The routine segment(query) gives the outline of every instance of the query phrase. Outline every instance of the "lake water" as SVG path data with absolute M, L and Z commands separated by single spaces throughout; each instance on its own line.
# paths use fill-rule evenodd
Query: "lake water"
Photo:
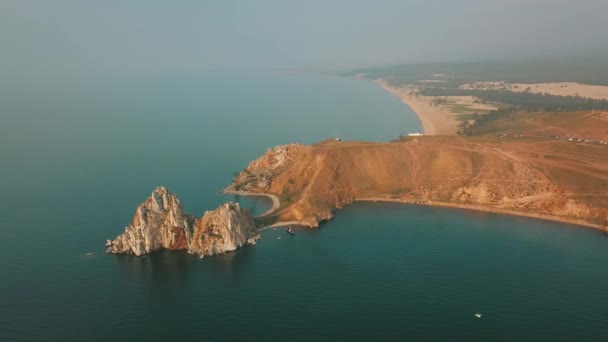
M 242 74 L 215 72 L 206 74 L 25 84 L 1 85 L 0 100 L 0 230 L 0 341 L 162 341 L 174 338 L 205 341 L 234 340 L 460 340 L 548 341 L 567 340 L 603 340 L 608 338 L 608 292 L 608 241 L 598 232 L 550 222 L 452 209 L 384 204 L 354 204 L 337 213 L 335 219 L 316 230 L 300 230 L 291 238 L 280 230 L 267 230 L 257 246 L 201 260 L 182 252 L 163 252 L 142 258 L 103 254 L 105 240 L 117 236 L 130 221 L 135 208 L 159 184 L 178 194 L 186 210 L 197 215 L 235 197 L 221 195 L 219 191 L 230 183 L 231 175 L 274 145 L 295 142 L 310 143 L 329 137 L 364 140 L 386 141 L 402 133 L 422 130 L 414 114 L 397 99 L 369 81 L 313 75 L 272 72 Z M 242 203 L 258 214 L 269 207 L 265 200 L 241 198 Z

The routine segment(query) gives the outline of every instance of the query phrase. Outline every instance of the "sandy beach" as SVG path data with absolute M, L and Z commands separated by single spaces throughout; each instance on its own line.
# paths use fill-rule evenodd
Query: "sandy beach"
M 236 195 L 243 196 L 249 196 L 266 197 L 272 200 L 272 207 L 265 212 L 255 217 L 258 218 L 266 216 L 267 216 L 271 214 L 277 210 L 280 206 L 280 201 L 278 197 L 274 195 L 270 194 L 260 193 L 253 193 L 242 191 L 228 191 L 224 190 L 223 193 L 226 194 Z
M 458 121 L 454 118 L 442 111 L 440 107 L 431 105 L 424 97 L 418 96 L 413 94 L 414 89 L 410 87 L 396 87 L 392 86 L 383 80 L 376 80 L 375 82 L 381 86 L 387 91 L 396 96 L 416 113 L 423 127 L 424 133 L 426 135 L 451 135 L 456 133 L 458 129 Z
M 433 201 L 430 203 L 412 203 L 405 200 L 399 199 L 383 198 L 380 197 L 376 198 L 361 198 L 354 200 L 358 202 L 381 202 L 407 204 L 413 204 L 440 207 L 454 208 L 468 210 L 494 213 L 497 214 L 534 218 L 548 221 L 571 224 L 583 227 L 599 230 L 606 232 L 608 230 L 604 226 L 587 222 L 581 220 L 566 218 L 544 214 L 526 212 L 511 210 L 480 205 L 466 204 L 450 202 L 445 202 Z

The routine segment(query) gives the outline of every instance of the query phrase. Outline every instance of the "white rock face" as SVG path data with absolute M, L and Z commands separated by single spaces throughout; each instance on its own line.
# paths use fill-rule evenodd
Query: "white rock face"
M 139 256 L 163 249 L 174 250 L 184 250 L 201 256 L 212 255 L 232 251 L 243 246 L 251 239 L 256 240 L 256 227 L 252 217 L 246 209 L 240 208 L 239 203 L 227 203 L 221 206 L 217 210 L 205 212 L 203 217 L 196 219 L 183 211 L 178 198 L 163 187 L 158 187 L 137 209 L 131 224 L 125 228 L 125 232 L 112 241 L 106 243 L 106 252 L 118 254 L 133 254 Z
M 251 215 L 245 209 L 241 209 L 238 203 L 227 203 L 222 205 L 217 209 L 213 211 L 208 211 L 200 218 L 195 221 L 194 228 L 194 232 L 188 248 L 189 253 L 201 256 L 219 254 L 234 250 L 246 244 L 249 239 L 253 237 L 255 224 Z

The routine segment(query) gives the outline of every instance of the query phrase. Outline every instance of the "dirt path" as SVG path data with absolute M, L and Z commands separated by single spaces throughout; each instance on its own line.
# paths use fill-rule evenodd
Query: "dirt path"
M 310 196 L 311 188 L 314 182 L 319 175 L 322 169 L 323 168 L 317 166 L 315 171 L 311 179 L 308 183 L 309 183 L 304 190 L 301 197 L 300 202 L 303 201 L 301 200 Z M 321 161 L 316 164 L 320 164 L 320 162 L 322 162 L 325 157 L 326 156 L 323 156 Z

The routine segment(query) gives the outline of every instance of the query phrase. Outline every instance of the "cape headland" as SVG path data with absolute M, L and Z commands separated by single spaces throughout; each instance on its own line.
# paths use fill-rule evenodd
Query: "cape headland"
M 106 252 L 116 254 L 132 254 L 139 256 L 161 250 L 183 250 L 201 257 L 220 254 L 235 250 L 247 244 L 254 244 L 259 237 L 256 231 L 256 224 L 248 210 L 240 207 L 238 203 L 226 203 L 211 211 L 206 211 L 202 217 L 198 218 L 184 212 L 177 196 L 163 187 L 157 187 L 143 203 L 138 206 L 132 221 L 117 238 L 106 242 Z
M 326 140 L 312 145 L 293 144 L 274 147 L 250 164 L 234 178 L 234 182 L 224 191 L 276 196 L 281 201 L 278 209 L 257 220 L 266 225 L 296 222 L 305 227 L 317 227 L 321 221 L 332 219 L 334 211 L 354 201 L 387 201 L 457 207 L 542 218 L 604 229 L 608 202 L 608 146 L 598 143 L 551 138 L 532 127 L 530 132 L 516 136 L 498 135 L 472 137 L 448 136 L 405 137 L 389 143 Z M 583 120 L 603 120 L 592 113 L 575 113 L 563 116 L 569 120 L 575 115 L 579 123 Z M 554 129 L 559 131 L 559 123 L 552 119 Z

